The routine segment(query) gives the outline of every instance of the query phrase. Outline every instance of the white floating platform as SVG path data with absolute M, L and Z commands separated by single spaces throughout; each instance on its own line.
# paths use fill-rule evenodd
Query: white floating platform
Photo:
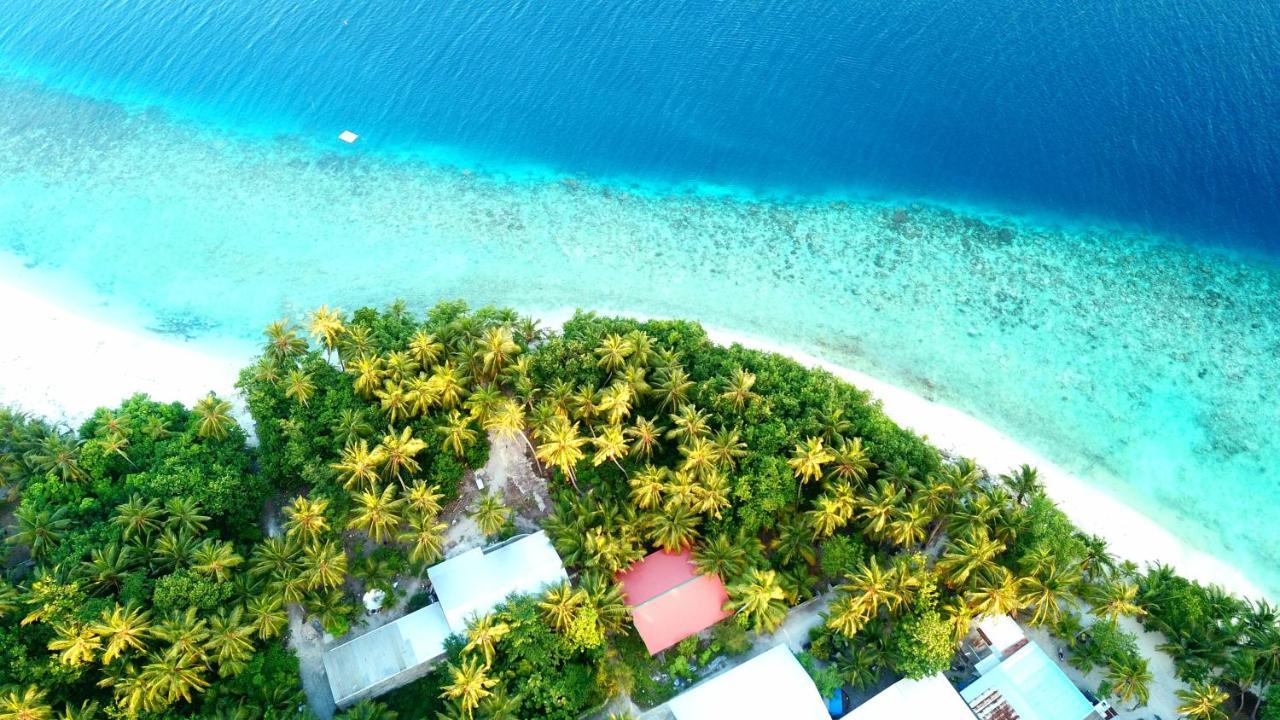
M 349 130 L 344 130 L 338 137 L 338 139 L 346 143 L 350 144 L 355 142 L 359 139 L 359 135 Z

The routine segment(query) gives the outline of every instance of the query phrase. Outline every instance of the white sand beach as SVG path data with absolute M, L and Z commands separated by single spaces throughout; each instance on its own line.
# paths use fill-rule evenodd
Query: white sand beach
M 101 406 L 114 405 L 138 391 L 158 400 L 191 403 L 209 391 L 232 399 L 237 372 L 250 360 L 253 349 L 246 345 L 216 353 L 196 344 L 164 339 L 145 331 L 118 327 L 62 306 L 36 292 L 0 280 L 0 305 L 10 310 L 0 315 L 0 336 L 7 340 L 0 348 L 0 403 L 75 425 Z M 1080 528 L 1106 538 L 1116 556 L 1140 563 L 1160 561 L 1171 565 L 1188 577 L 1222 586 L 1242 596 L 1258 598 L 1266 595 L 1236 568 L 1188 545 L 1148 517 L 975 418 L 875 378 L 750 334 L 708 327 L 713 341 L 781 353 L 809 366 L 821 367 L 876 396 L 890 417 L 952 453 L 969 457 L 996 473 L 1026 462 L 1037 467 L 1049 493 Z M 573 314 L 569 309 L 537 314 L 546 327 L 558 327 Z M 605 314 L 636 315 L 601 311 Z
M 0 390 L 0 403 L 75 427 L 100 407 L 117 405 L 124 399 L 141 391 L 162 402 L 180 401 L 189 406 L 210 391 L 231 400 L 238 371 L 250 359 L 247 346 L 242 353 L 217 354 L 193 344 L 167 340 L 145 331 L 118 327 L 62 306 L 35 292 L 0 279 L 0 327 Z M 247 418 L 237 401 L 237 416 L 244 425 Z

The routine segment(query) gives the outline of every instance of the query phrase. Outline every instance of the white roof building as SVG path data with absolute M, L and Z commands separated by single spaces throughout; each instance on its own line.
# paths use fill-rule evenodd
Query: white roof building
M 677 720 L 722 720 L 728 717 L 737 720 L 830 720 L 826 706 L 809 676 L 785 644 L 780 644 L 759 655 L 694 687 L 669 701 L 667 707 Z
M 450 626 L 460 633 L 470 620 L 488 612 L 512 594 L 539 593 L 547 587 L 568 579 L 563 564 L 545 532 L 539 531 L 488 550 L 472 549 L 429 568 L 427 572 Z
M 975 720 L 975 716 L 961 696 L 941 673 L 919 680 L 903 679 L 878 694 L 845 716 L 840 720 Z
M 425 674 L 433 662 L 445 654 L 444 642 L 451 634 L 463 634 L 474 617 L 489 612 L 511 595 L 539 593 L 548 586 L 568 579 L 559 557 L 543 531 L 513 539 L 487 550 L 472 549 L 428 569 L 428 576 L 439 601 L 326 651 L 323 660 L 335 702 L 342 707 L 400 686 Z

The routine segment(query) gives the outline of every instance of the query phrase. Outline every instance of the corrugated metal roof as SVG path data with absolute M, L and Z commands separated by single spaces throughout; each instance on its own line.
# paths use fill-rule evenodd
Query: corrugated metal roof
M 678 720 L 830 720 L 825 704 L 808 675 L 785 644 L 780 644 L 759 655 L 691 689 L 671 700 L 667 706 Z
M 842 720 L 975 720 L 975 716 L 961 696 L 943 675 L 938 674 L 919 680 L 903 679 L 883 691 L 842 718 Z
M 1001 706 L 1007 706 L 1022 720 L 1085 720 L 1094 709 L 1080 691 L 1055 663 L 1034 643 L 1029 643 L 961 691 L 961 695 L 971 707 L 984 708 L 978 715 L 985 718 L 997 713 Z
M 478 549 L 469 550 L 428 569 L 428 575 L 450 626 L 461 633 L 470 620 L 491 610 L 512 594 L 533 594 L 568 578 L 562 563 L 545 532 L 539 532 L 519 538 L 486 553 Z
M 689 550 L 680 553 L 654 552 L 618 576 L 624 595 L 633 612 L 633 621 L 649 652 L 655 654 L 713 625 L 732 614 L 723 610 L 728 594 L 720 578 L 714 575 L 697 575 Z
M 395 685 L 396 677 L 409 673 L 444 654 L 444 642 L 452 632 L 446 621 L 443 609 L 437 602 L 328 650 L 322 657 L 335 702 L 343 705 L 371 695 L 376 691 L 389 689 Z

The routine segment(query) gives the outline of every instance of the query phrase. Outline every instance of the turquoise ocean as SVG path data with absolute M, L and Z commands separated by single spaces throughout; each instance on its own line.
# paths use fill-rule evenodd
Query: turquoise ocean
M 265 322 L 325 303 L 350 309 L 403 297 L 418 309 L 452 296 L 540 313 L 574 306 L 693 318 L 807 350 L 973 414 L 1154 517 L 1190 543 L 1243 568 L 1273 596 L 1280 596 L 1280 220 L 1276 178 L 1280 175 L 1280 13 L 1273 4 L 1204 0 L 1104 9 L 1043 1 L 825 3 L 414 2 L 112 0 L 0 1 L 0 279 L 37 288 L 111 321 L 209 347 L 254 339 Z M 335 139 L 346 128 L 363 135 L 353 146 Z

